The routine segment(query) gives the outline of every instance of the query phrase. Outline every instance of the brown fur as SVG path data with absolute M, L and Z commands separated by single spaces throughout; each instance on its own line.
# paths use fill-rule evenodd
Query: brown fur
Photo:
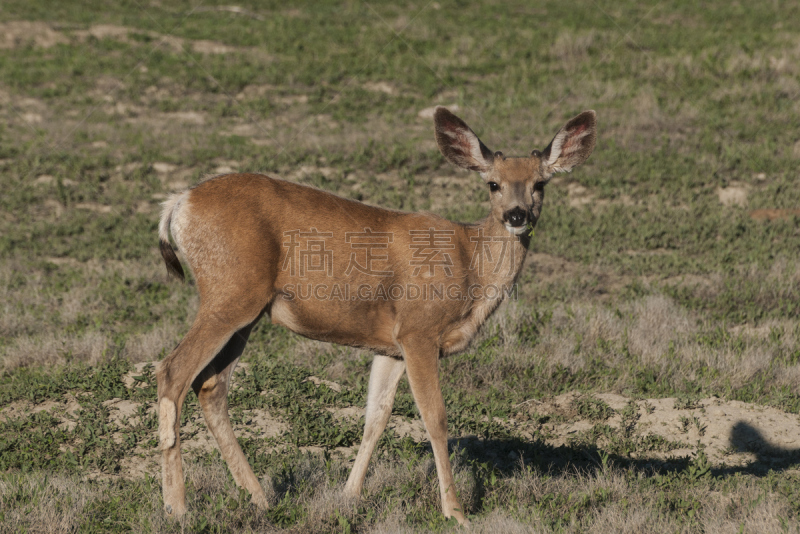
M 525 158 L 495 156 L 463 121 L 442 107 L 435 112 L 436 139 L 444 156 L 457 166 L 477 170 L 497 190 L 491 193 L 492 212 L 486 219 L 474 224 L 454 223 L 431 214 L 399 212 L 370 206 L 310 187 L 255 174 L 235 174 L 216 177 L 166 201 L 160 228 L 162 254 L 170 271 L 175 270 L 174 252 L 163 236 L 170 230 L 195 277 L 202 301 L 194 325 L 179 346 L 162 362 L 157 373 L 159 401 L 163 418 L 160 428 L 164 458 L 163 476 L 165 509 L 178 516 L 185 511 L 178 428 L 182 403 L 190 385 L 197 391 L 206 419 L 237 482 L 249 490 L 258 504 L 266 505 L 265 496 L 237 443 L 228 420 L 226 395 L 231 374 L 251 329 L 262 314 L 300 334 L 315 339 L 370 349 L 377 353 L 370 379 L 364 440 L 345 490 L 354 496 L 360 494 L 369 458 L 390 414 L 397 382 L 405 371 L 433 446 L 444 514 L 466 522 L 455 492 L 447 448 L 446 416 L 438 379 L 438 358 L 465 349 L 490 314 L 495 310 L 521 270 L 529 242 L 527 225 L 533 226 L 540 216 L 546 182 L 554 172 L 570 170 L 588 157 L 594 145 L 594 111 L 579 115 L 559 132 L 544 156 L 535 153 Z M 380 246 L 369 250 L 363 244 L 378 242 Z M 411 297 L 415 287 L 423 294 Z M 333 287 L 340 286 L 339 299 Z

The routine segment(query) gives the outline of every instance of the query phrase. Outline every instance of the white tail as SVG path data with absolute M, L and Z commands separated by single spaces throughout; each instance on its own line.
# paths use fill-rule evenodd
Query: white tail
M 352 495 L 360 494 L 371 454 L 389 418 L 398 382 L 405 371 L 433 447 L 444 515 L 466 522 L 456 494 L 447 448 L 446 416 L 438 376 L 438 358 L 463 350 L 513 286 L 529 246 L 529 232 L 540 216 L 546 184 L 554 172 L 567 172 L 590 157 L 595 141 L 595 113 L 587 110 L 568 122 L 544 151 L 516 159 L 491 152 L 462 120 L 440 106 L 435 113 L 435 136 L 441 152 L 452 164 L 479 172 L 490 190 L 491 214 L 475 224 L 454 223 L 431 214 L 402 212 L 373 207 L 310 187 L 254 174 L 234 174 L 216 177 L 167 200 L 159 227 L 160 247 L 169 271 L 183 278 L 183 270 L 168 240 L 169 231 L 194 275 L 201 297 L 200 308 L 190 332 L 158 368 L 159 435 L 163 454 L 163 489 L 166 513 L 181 516 L 185 511 L 184 486 L 180 454 L 179 427 L 181 406 L 190 387 L 196 391 L 207 422 L 237 483 L 248 490 L 256 503 L 267 506 L 265 494 L 236 441 L 227 413 L 227 395 L 231 375 L 254 325 L 265 312 L 274 322 L 310 338 L 370 349 L 376 353 L 369 382 L 364 438 L 344 491 Z

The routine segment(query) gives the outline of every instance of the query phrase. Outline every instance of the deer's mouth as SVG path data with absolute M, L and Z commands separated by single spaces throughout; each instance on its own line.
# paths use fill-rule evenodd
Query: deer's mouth
M 509 233 L 513 235 L 517 235 L 518 236 L 523 234 L 527 229 L 527 225 L 518 226 L 514 227 L 507 223 L 505 223 L 505 227 Z

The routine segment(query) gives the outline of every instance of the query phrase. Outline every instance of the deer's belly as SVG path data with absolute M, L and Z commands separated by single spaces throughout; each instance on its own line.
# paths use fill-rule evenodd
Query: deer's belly
M 385 309 L 363 303 L 344 302 L 288 300 L 278 297 L 270 308 L 270 317 L 272 322 L 286 327 L 296 333 L 312 339 L 363 348 L 367 348 L 386 355 L 399 356 L 399 351 L 392 338 L 393 318 Z

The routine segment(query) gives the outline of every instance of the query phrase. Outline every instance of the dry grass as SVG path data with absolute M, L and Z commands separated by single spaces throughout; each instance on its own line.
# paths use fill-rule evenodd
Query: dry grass
M 701 503 L 695 522 L 680 522 L 660 513 L 662 493 L 655 486 L 648 490 L 631 492 L 630 472 L 617 468 L 591 474 L 572 473 L 567 476 L 548 476 L 522 467 L 506 483 L 498 508 L 474 521 L 469 531 L 479 533 L 576 532 L 610 533 L 667 532 L 694 532 L 725 533 L 739 531 L 773 533 L 798 532 L 798 525 L 785 522 L 792 506 L 784 497 L 766 493 L 754 483 L 743 483 L 731 492 L 712 491 L 708 485 L 699 484 L 679 497 Z M 120 492 L 113 482 L 86 483 L 75 477 L 25 474 L 0 482 L 0 503 L 6 511 L 0 532 L 17 532 L 58 533 L 78 530 L 89 514 L 98 512 L 92 507 L 106 495 Z M 340 486 L 327 484 L 328 476 L 319 464 L 309 463 L 297 474 L 304 483 L 302 492 L 306 515 L 302 524 L 288 530 L 296 532 L 331 532 L 340 530 L 339 518 L 354 521 L 354 502 L 343 497 Z M 225 502 L 236 493 L 222 464 L 199 465 L 189 462 L 186 466 L 186 481 L 197 490 L 198 500 L 189 506 L 203 508 L 218 502 Z M 563 528 L 554 529 L 548 519 L 515 504 L 552 495 L 570 495 L 568 501 L 562 504 L 565 517 L 569 517 L 569 505 L 586 496 L 597 501 Z M 368 480 L 373 485 L 409 482 L 413 478 L 421 478 L 426 493 L 439 494 L 429 479 L 430 466 L 425 465 L 409 473 L 379 461 Z M 365 531 L 372 533 L 398 533 L 429 532 L 426 528 L 410 527 L 401 509 L 378 506 L 374 511 L 381 519 Z M 174 529 L 163 517 L 156 495 L 136 516 L 137 524 L 130 524 L 131 532 L 160 532 Z M 249 518 L 243 532 L 274 532 L 280 530 L 268 522 Z M 241 521 L 250 508 L 246 506 L 228 512 L 227 521 Z M 7 502 L 21 497 L 32 498 L 36 504 L 9 509 Z M 193 513 L 184 522 L 184 528 L 192 529 Z M 227 529 L 231 523 L 214 523 L 207 526 Z M 267 484 L 267 492 L 273 502 L 277 495 Z M 373 490 L 367 487 L 367 495 L 373 495 Z M 428 499 L 428 495 L 414 499 Z
M 592 47 L 602 47 L 610 40 L 610 36 L 606 34 L 602 34 L 595 30 L 590 30 L 577 32 L 565 31 L 560 33 L 553 42 L 550 48 L 550 55 L 558 61 L 559 66 L 568 71 L 578 69 L 583 63 L 589 59 L 589 52 Z
M 628 332 L 628 338 L 631 351 L 639 357 L 645 365 L 656 365 L 662 361 L 664 355 L 668 353 L 670 344 L 679 339 L 685 339 L 696 332 L 694 323 L 687 312 L 679 307 L 670 299 L 661 295 L 656 295 L 634 303 L 629 313 L 634 319 Z
M 556 532 L 632 533 L 645 531 L 660 532 L 758 532 L 773 533 L 798 532 L 798 526 L 787 522 L 792 504 L 784 497 L 768 492 L 754 482 L 742 482 L 732 491 L 717 491 L 707 484 L 697 484 L 682 499 L 698 503 L 696 518 L 687 523 L 664 513 L 663 493 L 655 486 L 632 492 L 632 483 L 642 474 L 612 467 L 592 474 L 574 472 L 553 476 L 520 465 L 512 477 L 506 479 L 493 504 L 495 510 L 473 521 L 470 531 L 479 533 Z M 94 506 L 110 495 L 122 495 L 113 481 L 86 482 L 77 477 L 37 474 L 20 474 L 0 482 L 0 504 L 5 512 L 0 532 L 60 533 L 78 530 L 90 514 L 99 512 Z M 356 502 L 343 496 L 341 483 L 331 483 L 331 472 L 318 462 L 310 460 L 299 465 L 295 474 L 301 486 L 276 490 L 270 483 L 264 486 L 273 507 L 286 491 L 299 492 L 296 497 L 305 509 L 304 520 L 287 531 L 298 532 L 332 532 L 341 529 L 340 520 L 356 520 Z M 364 495 L 379 520 L 365 531 L 373 533 L 397 533 L 428 532 L 426 528 L 409 526 L 402 508 L 374 498 L 386 487 L 420 484 L 423 491 L 406 501 L 406 506 L 418 509 L 436 505 L 438 494 L 431 461 L 410 467 L 378 459 L 370 470 Z M 230 502 L 238 493 L 222 463 L 200 464 L 188 461 L 186 465 L 186 479 L 197 499 L 189 507 L 199 511 L 220 502 Z M 130 525 L 132 532 L 163 532 L 175 528 L 162 515 L 158 494 L 153 493 L 137 515 L 139 523 Z M 246 520 L 243 531 L 274 532 L 279 530 L 267 520 L 253 519 L 249 507 L 239 508 L 231 507 L 224 522 L 213 522 L 209 527 L 229 528 L 231 522 Z M 567 524 L 553 529 L 553 516 L 545 517 L 519 504 L 551 498 L 554 494 L 569 496 L 558 505 Z M 575 515 L 570 511 L 575 503 L 587 498 L 590 504 Z M 12 507 L 8 504 L 22 498 L 36 505 Z M 464 466 L 456 465 L 457 479 L 468 475 Z M 190 512 L 183 527 L 192 530 L 194 513 Z M 333 466 L 339 478 L 343 475 L 345 466 L 337 462 Z M 470 502 L 471 496 L 469 489 L 460 493 L 464 502 Z
M 102 360 L 106 356 L 111 343 L 109 337 L 100 332 L 94 331 L 77 336 L 49 333 L 37 336 L 18 337 L 13 347 L 7 350 L 3 360 L 4 370 L 11 371 L 20 367 L 37 366 L 52 366 L 59 365 L 72 361 L 79 361 L 92 365 Z
M 15 475 L 0 481 L 0 504 L 4 511 L 3 520 L 0 524 L 0 532 L 7 533 L 29 532 L 40 534 L 57 534 L 77 531 L 86 521 L 87 517 L 97 513 L 96 504 L 111 495 L 116 495 L 120 492 L 113 484 L 106 481 L 90 482 L 77 476 L 67 476 L 41 473 Z M 150 510 L 141 516 L 142 523 L 133 528 L 133 532 L 162 532 L 166 526 L 160 503 L 155 494 L 149 500 Z
M 3 10 L 0 37 L 6 83 L 0 87 L 0 174 L 4 191 L 0 222 L 0 364 L 8 397 L 23 387 L 39 387 L 70 363 L 146 362 L 162 357 L 188 329 L 198 304 L 192 286 L 167 285 L 153 230 L 160 200 L 214 172 L 264 171 L 388 207 L 432 211 L 463 220 L 480 217 L 488 192 L 479 179 L 443 166 L 431 134 L 430 111 L 435 104 L 454 105 L 491 148 L 519 156 L 546 145 L 566 117 L 588 107 L 597 109 L 600 125 L 597 152 L 578 174 L 553 178 L 519 301 L 504 304 L 469 351 L 442 363 L 450 414 L 472 432 L 490 420 L 480 403 L 497 412 L 503 430 L 485 440 L 494 448 L 525 446 L 527 457 L 550 454 L 569 466 L 561 470 L 521 463 L 514 469 L 489 450 L 455 462 L 458 488 L 479 532 L 780 532 L 783 518 L 797 519 L 797 506 L 782 483 L 795 484 L 794 416 L 773 408 L 796 411 L 800 379 L 796 302 L 800 289 L 800 266 L 790 254 L 796 247 L 794 168 L 789 158 L 800 153 L 790 125 L 800 111 L 800 46 L 786 19 L 754 3 L 743 16 L 731 5 L 724 21 L 687 7 L 635 4 L 450 5 L 402 6 L 376 3 L 369 9 L 315 6 L 251 13 L 199 9 L 183 18 L 172 36 L 159 25 L 181 9 L 155 3 L 131 11 L 121 4 L 90 21 L 81 6 L 59 5 L 59 20 L 33 21 L 51 11 L 31 0 Z M 0 483 L 0 531 L 54 532 L 86 530 L 86 518 L 106 517 L 134 502 L 120 531 L 275 531 L 283 517 L 256 513 L 244 503 L 212 446 L 195 406 L 186 429 L 190 516 L 182 526 L 164 522 L 158 486 L 140 475 L 157 473 L 145 428 L 119 481 L 18 472 L 29 464 L 15 464 Z M 341 498 L 350 447 L 308 446 L 309 459 L 263 460 L 296 421 L 273 407 L 246 411 L 235 405 L 237 431 L 252 452 L 273 507 L 303 514 L 285 529 L 298 532 L 362 531 L 423 532 L 440 527 L 438 490 L 430 455 L 385 443 L 372 465 L 361 504 Z M 656 476 L 642 460 L 651 450 L 621 452 L 615 467 L 593 470 L 609 437 L 581 448 L 569 441 L 595 424 L 558 407 L 577 391 L 613 404 L 612 433 L 622 431 L 621 412 L 634 400 L 640 417 L 673 438 L 679 417 L 696 417 L 699 423 L 678 437 L 707 448 L 714 463 L 742 464 L 743 475 L 651 485 Z M 253 370 L 264 358 L 293 364 L 345 387 L 334 404 L 296 394 L 310 408 L 337 413 L 337 425 L 361 410 L 341 400 L 368 377 L 368 353 L 300 339 L 262 324 L 244 356 Z M 2 407 L 4 424 L 19 416 L 28 427 L 3 427 L 0 461 L 15 457 L 11 445 L 16 435 L 41 431 L 34 418 L 52 413 L 60 428 L 91 428 L 111 450 L 134 433 L 119 418 L 147 405 L 147 399 L 107 399 L 95 407 L 78 391 L 69 391 L 70 402 L 17 400 Z M 732 429 L 746 427 L 786 458 L 778 462 L 743 438 L 736 451 Z M 396 435 L 424 442 L 420 422 L 395 413 Z M 30 236 L 59 236 L 53 251 L 26 246 Z M 679 411 L 673 397 L 687 393 L 710 398 Z M 72 452 L 93 444 L 81 433 L 61 437 Z M 152 246 L 124 232 L 139 217 L 141 233 L 152 232 Z M 779 214 L 761 222 L 746 217 L 750 209 Z M 503 468 L 495 486 L 476 471 Z M 570 462 L 588 456 L 592 471 L 577 470 Z M 94 477 L 97 467 L 64 467 Z M 257 440 L 246 427 L 273 429 Z M 411 401 L 404 382 L 398 405 Z M 684 476 L 685 466 L 675 464 L 668 473 Z M 268 395 L 247 391 L 253 404 Z M 690 518 L 685 503 L 699 506 Z
M 799 332 L 794 321 L 780 319 L 763 321 L 757 329 L 735 324 L 724 329 L 725 338 L 709 345 L 708 336 L 720 327 L 716 322 L 701 319 L 700 315 L 680 306 L 672 299 L 662 294 L 655 294 L 611 308 L 602 304 L 573 302 L 569 305 L 557 305 L 552 311 L 552 318 L 543 328 L 535 346 L 520 344 L 517 333 L 530 320 L 530 306 L 520 302 L 507 303 L 489 321 L 483 331 L 483 339 L 498 333 L 503 343 L 501 363 L 523 368 L 541 365 L 546 373 L 560 367 L 576 372 L 598 359 L 610 367 L 623 369 L 652 368 L 676 384 L 697 378 L 696 370 L 711 369 L 719 373 L 710 386 L 720 386 L 727 383 L 737 387 L 745 384 L 759 374 L 768 373 L 768 378 L 773 384 L 795 388 L 799 387 L 800 365 L 788 363 L 779 357 L 795 349 Z M 752 274 L 764 278 L 767 285 L 781 279 L 787 291 L 796 284 L 794 269 L 789 277 L 779 268 L 768 277 L 763 277 L 763 273 Z M 625 374 L 619 378 L 618 388 L 624 388 L 632 377 Z M 492 371 L 487 369 L 481 379 L 488 379 Z M 779 339 L 771 337 L 776 332 L 782 333 Z
M 43 365 L 52 366 L 74 361 L 92 364 L 118 353 L 133 362 L 150 361 L 159 357 L 165 348 L 176 345 L 196 311 L 198 300 L 191 287 L 171 286 L 174 291 L 167 300 L 152 307 L 154 314 L 164 317 L 156 323 L 141 323 L 132 331 L 122 324 L 108 318 L 134 306 L 148 306 L 144 303 L 130 301 L 137 295 L 126 296 L 127 287 L 134 283 L 145 285 L 166 282 L 162 266 L 155 262 L 90 261 L 86 263 L 54 259 L 72 273 L 66 278 L 67 290 L 55 285 L 47 268 L 29 271 L 22 277 L 20 263 L 10 259 L 0 262 L 0 333 L 8 341 L 0 346 L 0 365 L 8 371 L 21 367 Z M 106 297 L 100 288 L 119 292 L 120 296 Z M 122 330 L 125 335 L 120 341 L 113 340 Z M 79 328 L 67 328 L 76 324 L 84 324 Z M 138 313 L 148 313 L 143 307 Z
M 152 361 L 155 359 L 160 359 L 160 355 L 164 354 L 177 344 L 181 338 L 185 333 L 185 324 L 167 323 L 166 322 L 159 325 L 155 325 L 151 330 L 141 333 L 134 334 L 128 338 L 121 355 L 133 363 Z
M 726 493 L 711 491 L 709 487 L 700 485 L 680 498 L 702 501 L 702 512 L 695 523 L 686 524 L 667 517 L 659 509 L 660 492 L 655 488 L 648 491 L 631 492 L 629 480 L 631 473 L 621 469 L 611 469 L 591 475 L 577 473 L 553 477 L 522 468 L 507 482 L 503 502 L 498 503 L 498 509 L 473 522 L 470 531 L 482 533 L 509 532 L 543 532 L 639 533 L 644 531 L 661 532 L 798 532 L 797 525 L 786 527 L 786 518 L 790 516 L 790 502 L 774 495 L 766 495 L 756 484 L 745 484 L 734 492 Z M 563 530 L 550 527 L 545 519 L 523 508 L 515 508 L 514 503 L 543 499 L 553 495 L 570 495 L 572 503 L 583 495 L 602 500 L 580 517 L 575 517 L 570 526 Z M 411 528 L 406 524 L 402 515 L 394 513 L 368 531 L 376 533 L 403 532 L 425 532 L 425 529 Z
M 70 531 L 79 523 L 88 502 L 102 492 L 101 488 L 88 487 L 80 483 L 76 477 L 48 476 L 44 474 L 24 475 L 0 481 L 0 502 L 7 511 L 10 507 L 5 503 L 14 499 L 17 494 L 38 496 L 37 505 L 26 507 L 20 506 L 5 514 L 0 531 L 12 533 L 25 531 L 47 533 L 58 533 Z

